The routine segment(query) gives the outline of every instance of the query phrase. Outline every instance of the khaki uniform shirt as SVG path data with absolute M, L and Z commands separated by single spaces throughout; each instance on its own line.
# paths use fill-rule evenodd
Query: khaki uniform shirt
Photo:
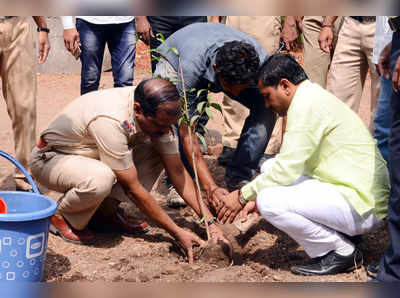
M 134 87 L 123 87 L 103 90 L 86 94 L 71 102 L 52 122 L 47 129 L 42 132 L 41 136 L 49 148 L 55 151 L 67 154 L 74 154 L 101 160 L 113 170 L 126 170 L 134 165 L 132 153 L 132 149 L 141 144 L 148 144 L 152 143 L 160 154 L 178 154 L 178 138 L 171 133 L 156 138 L 152 138 L 144 133 L 136 121 L 133 110 L 134 98 Z

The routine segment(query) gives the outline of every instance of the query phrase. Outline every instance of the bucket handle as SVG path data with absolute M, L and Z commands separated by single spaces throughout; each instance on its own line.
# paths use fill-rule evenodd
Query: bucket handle
M 33 191 L 37 194 L 41 194 L 40 193 L 36 185 L 31 176 L 23 166 L 15 159 L 4 151 L 0 150 L 0 155 L 12 162 L 25 176 L 32 187 Z

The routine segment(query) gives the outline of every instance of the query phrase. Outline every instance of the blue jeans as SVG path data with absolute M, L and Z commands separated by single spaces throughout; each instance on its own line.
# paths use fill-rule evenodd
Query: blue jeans
M 250 112 L 248 117 L 246 118 L 233 158 L 226 168 L 226 178 L 234 180 L 251 180 L 257 169 L 260 160 L 263 156 L 274 128 L 277 116 L 275 112 L 270 108 L 265 108 L 265 98 L 258 92 L 258 88 L 254 86 L 254 87 L 245 89 L 235 100 L 248 108 Z
M 392 116 L 391 131 L 389 139 L 389 157 L 391 185 L 391 189 L 388 207 L 388 226 L 390 237 L 390 246 L 386 251 L 381 261 L 377 279 L 385 282 L 400 281 L 400 92 L 392 92 L 391 100 Z M 400 31 L 393 33 L 392 51 L 391 56 L 391 64 L 392 70 L 397 59 L 400 55 Z
M 132 86 L 133 82 L 136 41 L 136 32 L 134 20 L 128 23 L 99 25 L 90 23 L 78 18 L 75 23 L 80 36 L 82 53 L 81 56 L 82 67 L 81 74 L 81 95 L 93 91 L 98 90 L 102 67 L 104 52 L 106 43 L 107 43 L 111 56 L 112 69 L 114 81 L 114 87 Z
M 392 116 L 392 111 L 390 105 L 390 100 L 392 92 L 392 85 L 391 80 L 384 78 L 386 77 L 380 76 L 381 83 L 380 94 L 379 93 L 378 104 L 374 119 L 374 125 L 375 129 L 374 133 L 374 137 L 377 141 L 377 145 L 383 157 L 389 165 L 388 161 L 389 151 L 388 144 L 389 142 L 390 128 Z

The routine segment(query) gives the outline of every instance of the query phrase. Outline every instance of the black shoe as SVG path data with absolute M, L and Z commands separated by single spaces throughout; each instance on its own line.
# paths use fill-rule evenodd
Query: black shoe
M 367 274 L 368 276 L 373 278 L 376 279 L 378 274 L 379 269 L 380 261 L 375 261 L 367 266 Z
M 231 192 L 235 190 L 240 189 L 245 185 L 249 183 L 250 181 L 242 179 L 232 179 L 228 177 L 225 177 L 225 180 L 228 191 Z
M 232 160 L 234 153 L 236 149 L 227 146 L 223 146 L 223 148 L 222 152 L 219 156 L 217 160 L 220 166 L 227 166 L 230 161 Z
M 350 256 L 342 256 L 332 251 L 326 255 L 320 258 L 312 259 L 310 263 L 306 265 L 300 266 L 294 266 L 291 268 L 291 272 L 298 275 L 312 276 L 313 275 L 331 275 L 341 273 L 351 272 L 356 268 L 360 268 L 363 262 L 362 252 L 356 248 Z

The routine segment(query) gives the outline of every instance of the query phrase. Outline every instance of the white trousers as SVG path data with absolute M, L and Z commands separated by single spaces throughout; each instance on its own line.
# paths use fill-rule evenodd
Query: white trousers
M 347 245 L 352 245 L 341 233 L 351 236 L 364 234 L 380 226 L 384 223 L 372 213 L 365 214 L 361 217 L 340 193 L 334 185 L 303 176 L 290 186 L 276 186 L 266 188 L 259 193 L 257 197 L 257 206 L 260 213 L 265 219 L 277 228 L 285 232 L 303 247 L 307 254 L 312 258 L 324 255 L 333 250 L 339 250 Z M 275 161 L 272 159 L 266 161 L 262 166 L 261 172 L 264 172 Z

